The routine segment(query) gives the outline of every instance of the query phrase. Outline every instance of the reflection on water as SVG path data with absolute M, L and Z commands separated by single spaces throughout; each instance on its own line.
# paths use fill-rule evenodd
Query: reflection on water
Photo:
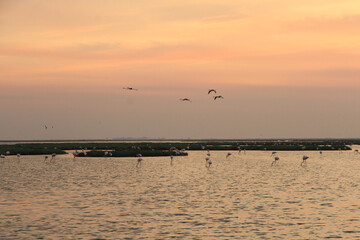
M 271 167 L 270 152 L 250 152 L 239 154 L 235 152 L 226 160 L 226 152 L 212 152 L 211 159 L 213 163 L 210 169 L 205 168 L 206 151 L 189 152 L 188 157 L 174 157 L 174 166 L 170 166 L 170 157 L 144 158 L 142 168 L 136 168 L 137 158 L 79 158 L 74 161 L 71 155 L 57 157 L 53 163 L 44 163 L 44 156 L 22 156 L 19 164 L 16 156 L 0 159 L 0 239 L 59 238 L 76 238 L 93 239 L 97 238 L 150 239 L 186 238 L 193 239 L 308 239 L 331 238 L 360 239 L 360 156 L 352 152 L 324 152 L 322 156 L 317 152 L 279 152 L 279 165 Z M 307 167 L 299 167 L 304 154 L 310 157 L 307 161 Z

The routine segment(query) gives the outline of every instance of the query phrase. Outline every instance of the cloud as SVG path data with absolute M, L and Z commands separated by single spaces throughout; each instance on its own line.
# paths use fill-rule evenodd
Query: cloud
M 90 62 L 102 60 L 113 60 L 130 62 L 135 61 L 167 61 L 189 59 L 216 59 L 226 52 L 214 47 L 208 47 L 197 44 L 164 44 L 158 43 L 151 46 L 138 49 L 133 49 L 124 47 L 119 44 L 96 43 L 94 44 L 78 44 L 73 46 L 61 47 L 43 47 L 9 46 L 4 46 L 0 47 L 0 56 L 34 58 L 61 59 L 84 59 Z
M 346 15 L 341 17 L 333 18 L 308 18 L 298 21 L 291 22 L 286 25 L 286 30 L 298 32 L 325 33 L 334 33 L 338 32 L 345 33 L 356 34 L 358 28 L 360 24 L 360 14 L 353 15 Z
M 156 14 L 155 18 L 164 21 L 202 21 L 209 22 L 234 20 L 235 19 L 243 18 L 244 16 L 243 14 L 239 13 L 236 7 L 232 5 L 212 4 L 189 4 L 185 5 L 180 5 L 162 8 L 153 9 Z

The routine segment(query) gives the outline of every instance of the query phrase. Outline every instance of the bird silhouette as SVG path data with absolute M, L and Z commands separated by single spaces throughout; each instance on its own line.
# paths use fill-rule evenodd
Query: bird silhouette
M 184 102 L 184 101 L 193 102 L 188 98 L 181 98 L 183 99 L 179 99 Z
M 309 157 L 305 155 L 303 156 L 303 160 L 300 166 L 304 166 L 302 165 L 306 164 L 306 161 Z
M 208 91 L 208 95 L 209 94 L 212 92 L 216 93 L 216 90 L 215 89 L 211 89 Z
M 133 91 L 137 91 L 139 90 L 131 87 L 125 87 L 122 89 Z
M 277 164 L 277 162 L 279 159 L 280 158 L 276 156 L 274 159 L 274 160 L 271 165 L 272 166 L 275 164 Z
M 224 97 L 220 95 L 218 96 L 214 96 L 214 100 L 219 99 L 217 98 L 222 99 L 224 98 Z

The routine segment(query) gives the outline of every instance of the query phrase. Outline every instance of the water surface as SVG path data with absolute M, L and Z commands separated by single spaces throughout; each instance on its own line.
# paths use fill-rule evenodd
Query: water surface
M 154 157 L 144 158 L 141 168 L 136 168 L 136 158 L 79 158 L 74 161 L 71 155 L 57 156 L 53 163 L 44 163 L 44 156 L 22 156 L 19 161 L 15 155 L 0 160 L 0 239 L 30 239 L 34 238 L 55 239 L 167 239 L 171 238 L 188 239 L 327 239 L 335 238 L 360 239 L 360 155 L 353 152 L 325 152 L 321 155 L 317 152 L 279 152 L 279 165 L 271 167 L 271 152 L 259 151 L 240 153 L 233 151 L 232 156 L 226 159 L 226 151 L 211 152 L 212 167 L 208 170 L 205 166 L 206 151 L 193 151 L 186 157 L 174 157 L 174 166 L 170 166 L 170 157 Z M 304 154 L 309 156 L 307 167 L 299 167 Z

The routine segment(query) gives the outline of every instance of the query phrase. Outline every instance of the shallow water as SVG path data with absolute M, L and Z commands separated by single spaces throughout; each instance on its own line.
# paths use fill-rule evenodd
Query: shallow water
M 71 155 L 57 156 L 55 162 L 45 164 L 43 156 L 22 156 L 19 162 L 15 155 L 0 160 L 0 239 L 31 239 L 35 238 L 54 239 L 167 239 L 171 238 L 186 239 L 326 239 L 331 238 L 360 239 L 360 155 L 353 152 L 325 152 L 321 155 L 317 152 L 279 152 L 279 166 L 270 166 L 273 159 L 270 152 L 249 151 L 244 154 L 233 151 L 229 159 L 225 158 L 227 151 L 212 152 L 211 159 L 213 163 L 210 169 L 205 168 L 206 151 L 190 152 L 188 157 L 175 157 L 173 166 L 170 166 L 170 157 L 158 157 L 144 158 L 141 168 L 135 168 L 137 158 L 79 158 L 74 161 Z M 304 154 L 309 156 L 306 167 L 299 167 Z

